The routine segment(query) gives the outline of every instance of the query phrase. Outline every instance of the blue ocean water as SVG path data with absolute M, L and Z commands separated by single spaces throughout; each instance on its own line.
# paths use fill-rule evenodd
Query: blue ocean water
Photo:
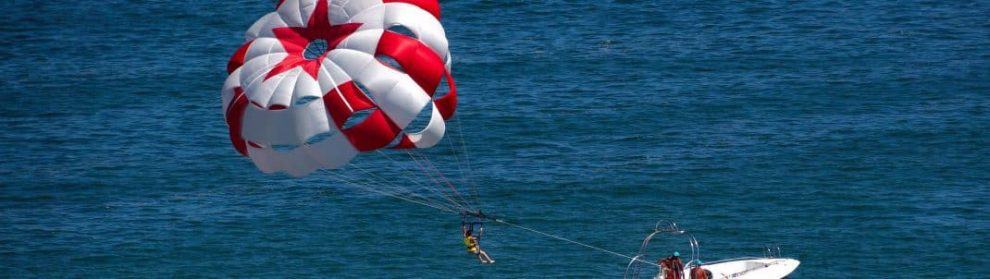
M 757 1 L 514 1 L 456 0 L 441 3 L 461 99 L 458 114 L 471 165 L 465 176 L 476 182 L 482 207 L 521 224 L 625 254 L 633 254 L 658 218 L 673 218 L 700 238 L 703 260 L 760 255 L 765 244 L 779 244 L 784 255 L 803 261 L 793 278 L 910 277 L 985 277 L 990 270 L 990 78 L 990 4 L 979 1 Z M 482 242 L 498 263 L 482 267 L 461 248 L 458 217 L 337 183 L 325 171 L 300 179 L 262 174 L 229 146 L 219 95 L 227 60 L 252 22 L 272 9 L 272 1 L 10 1 L 1 2 L 0 94 L 7 103 L 0 112 L 0 277 L 495 277 L 621 277 L 627 260 L 509 227 L 490 225 Z M 387 161 L 372 155 L 355 160 L 391 181 L 410 179 Z M 458 158 L 438 148 L 428 155 L 459 182 Z M 662 249 L 686 251 L 685 245 L 671 241 Z

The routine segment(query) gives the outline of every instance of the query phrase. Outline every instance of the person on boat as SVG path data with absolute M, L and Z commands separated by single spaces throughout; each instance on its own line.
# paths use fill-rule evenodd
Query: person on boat
M 672 278 L 673 279 L 682 279 L 683 274 L 684 266 L 683 262 L 681 261 L 679 252 L 675 251 L 671 257 L 671 269 L 675 270 L 676 277 Z
M 479 241 L 480 236 L 483 232 L 484 227 L 479 227 L 479 233 L 475 236 L 473 228 L 474 224 L 470 223 L 466 223 L 462 225 L 462 230 L 464 234 L 464 243 L 467 248 L 468 252 L 475 255 L 479 260 L 483 264 L 491 264 L 495 262 L 485 251 L 481 249 Z
M 672 256 L 659 260 L 658 263 L 660 267 L 660 272 L 657 277 L 663 279 L 683 279 L 683 271 L 684 267 L 682 262 L 679 257 L 680 253 L 675 251 Z
M 697 263 L 696 266 L 691 269 L 690 274 L 690 279 L 713 279 L 712 272 L 702 267 L 703 262 L 699 259 L 696 263 Z
M 657 265 L 658 265 L 660 270 L 656 276 L 655 275 L 654 279 L 667 279 L 668 275 L 672 273 L 670 266 L 670 262 L 669 258 L 662 258 L 657 261 Z

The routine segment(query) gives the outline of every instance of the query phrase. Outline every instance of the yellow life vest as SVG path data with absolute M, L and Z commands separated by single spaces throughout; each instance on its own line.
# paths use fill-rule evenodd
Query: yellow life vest
M 472 236 L 468 236 L 464 238 L 464 243 L 467 248 L 468 251 L 472 253 L 478 253 L 478 244 L 476 239 Z

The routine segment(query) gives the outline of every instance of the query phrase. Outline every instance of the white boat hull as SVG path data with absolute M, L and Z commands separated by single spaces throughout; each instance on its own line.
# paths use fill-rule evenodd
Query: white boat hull
M 793 259 L 781 258 L 746 258 L 742 259 L 729 260 L 703 264 L 701 267 L 710 271 L 714 278 L 753 279 L 780 278 L 784 278 L 793 272 L 801 262 Z M 690 274 L 688 270 L 685 270 L 685 274 Z

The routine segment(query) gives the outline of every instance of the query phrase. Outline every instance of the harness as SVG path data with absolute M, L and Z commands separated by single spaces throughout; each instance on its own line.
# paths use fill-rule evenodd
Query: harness
M 470 253 L 476 254 L 480 253 L 479 241 L 483 233 L 484 225 L 483 221 L 487 217 L 480 212 L 462 212 L 462 229 L 466 232 L 472 232 L 464 237 L 464 243 Z

